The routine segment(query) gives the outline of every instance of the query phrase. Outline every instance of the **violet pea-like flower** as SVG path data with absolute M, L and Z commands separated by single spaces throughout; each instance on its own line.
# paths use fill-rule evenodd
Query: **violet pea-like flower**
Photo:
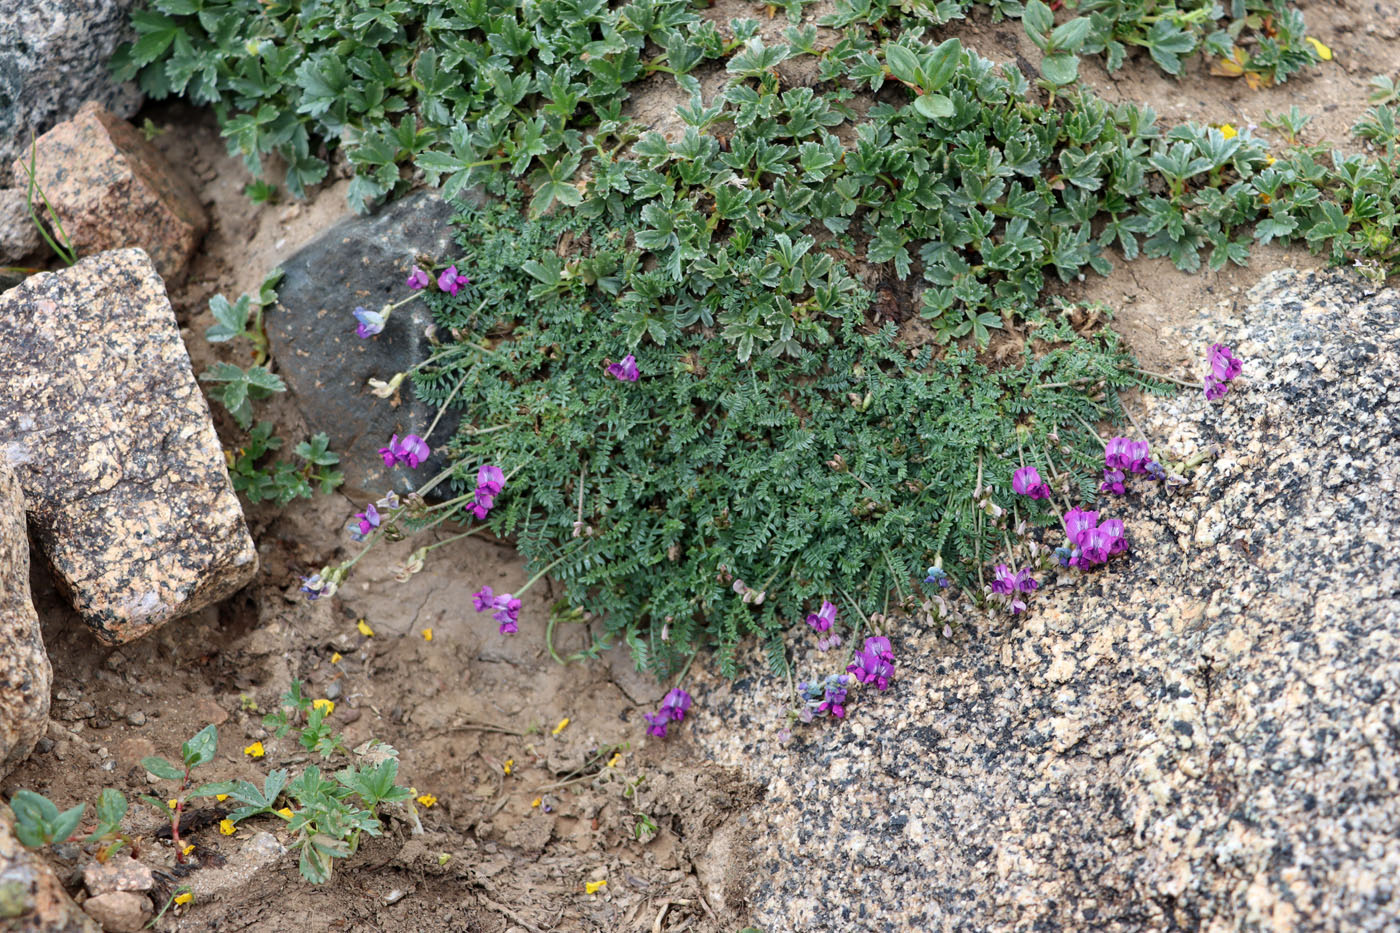
M 927 584 L 935 584 L 942 588 L 947 588 L 951 582 L 949 575 L 939 566 L 928 567 L 927 575 L 924 581 Z
M 647 731 L 649 735 L 663 738 L 667 737 L 667 728 L 671 720 L 669 715 L 664 710 L 654 714 L 645 712 L 644 716 L 649 724 Z
M 413 290 L 419 290 L 425 288 L 430 282 L 430 278 L 426 272 L 415 264 L 406 280 L 407 287 Z
M 639 378 L 639 372 L 634 355 L 628 354 L 621 362 L 608 364 L 606 371 L 609 375 L 621 381 L 637 382 Z
M 353 314 L 357 321 L 356 335 L 361 339 L 367 339 L 382 332 L 385 325 L 385 316 L 379 312 L 369 310 L 361 306 L 354 308 Z
M 1097 530 L 1108 538 L 1109 546 L 1109 556 L 1125 551 L 1127 547 L 1124 522 L 1117 519 L 1102 521 Z
M 1081 538 L 1080 545 L 1084 558 L 1091 564 L 1104 563 L 1108 558 L 1112 542 L 1109 535 L 1097 527 L 1085 533 Z
M 479 613 L 487 611 L 495 607 L 495 596 L 490 586 L 484 586 L 477 593 L 473 594 L 473 599 L 475 611 Z
M 1005 595 L 1015 591 L 1015 578 L 1008 565 L 1003 563 L 996 566 L 994 570 L 995 575 L 991 584 L 992 592 Z
M 398 456 L 401 462 L 405 462 L 411 468 L 416 468 L 428 459 L 431 453 L 431 449 L 424 439 L 413 433 L 405 437 L 401 443 Z
M 1044 483 L 1037 470 L 1034 466 L 1020 468 L 1014 472 L 1012 487 L 1015 493 L 1027 496 L 1032 499 L 1048 499 L 1052 495 L 1048 484 Z
M 441 290 L 455 296 L 463 285 L 469 284 L 471 280 L 468 276 L 459 274 L 455 264 L 450 266 L 438 276 L 438 285 Z
M 1100 491 L 1120 496 L 1125 494 L 1126 490 L 1125 481 L 1126 477 L 1122 470 L 1104 469 L 1103 474 L 1104 480 L 1100 487 Z
M 827 632 L 835 621 L 837 611 L 836 606 L 823 599 L 818 613 L 809 613 L 806 618 L 806 622 L 817 632 Z
M 681 688 L 674 688 L 664 697 L 660 712 L 669 715 L 671 719 L 677 722 L 683 721 L 686 713 L 692 705 L 692 698 L 690 694 Z
M 381 520 L 378 511 L 373 503 L 368 504 L 363 512 L 357 513 L 354 518 L 358 520 L 359 530 L 362 535 L 367 535 L 376 528 L 378 528 Z
M 490 488 L 490 495 L 497 495 L 504 487 L 505 477 L 501 467 L 487 464 L 479 467 L 477 482 L 479 488 Z
M 815 711 L 819 713 L 827 713 L 836 718 L 845 718 L 845 702 L 848 692 L 845 687 L 843 678 L 841 682 L 828 683 L 821 703 L 816 706 Z
M 300 591 L 306 594 L 308 601 L 314 601 L 320 598 L 327 587 L 327 585 L 319 572 L 309 576 L 301 576 L 301 582 Z
M 856 654 L 855 662 L 847 667 L 848 673 L 853 674 L 860 683 L 867 684 L 874 683 L 881 692 L 887 689 L 894 670 L 892 661 L 883 657 L 878 644 L 872 647 L 873 638 L 867 638 L 864 648 Z M 883 654 L 888 654 L 888 639 L 882 639 L 887 649 Z
M 1098 511 L 1084 510 L 1076 507 L 1072 509 L 1063 516 L 1063 522 L 1069 540 L 1074 544 L 1082 547 L 1081 538 L 1091 530 L 1097 527 L 1098 517 Z

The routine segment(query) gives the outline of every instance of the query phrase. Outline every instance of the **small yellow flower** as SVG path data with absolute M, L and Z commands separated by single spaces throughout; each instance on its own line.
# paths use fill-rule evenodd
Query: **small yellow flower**
M 1328 61 L 1332 60 L 1333 56 L 1332 50 L 1319 40 L 1313 37 L 1307 37 L 1306 41 L 1312 45 L 1319 58 L 1323 61 Z
M 505 775 L 509 775 L 512 773 L 514 762 L 513 758 L 511 759 L 507 759 L 503 764 L 503 771 Z
M 532 801 L 531 806 L 532 808 L 536 808 L 540 806 L 542 802 L 542 798 L 538 797 Z
M 338 664 L 342 660 L 343 656 L 338 652 L 334 652 L 330 660 L 332 664 Z
M 1277 159 L 1270 155 L 1266 155 L 1265 157 L 1268 165 L 1272 165 L 1276 163 Z
M 244 754 L 254 758 L 259 758 L 264 757 L 265 753 L 264 747 L 260 741 L 256 741 L 243 749 Z
M 1239 134 L 1234 126 L 1227 123 L 1221 125 L 1219 128 L 1225 140 L 1233 139 Z
M 567 717 L 565 717 L 556 725 L 552 731 L 552 734 L 556 736 L 560 734 L 569 724 L 571 720 Z
M 335 706 L 335 702 L 328 699 L 323 698 L 314 700 L 312 705 L 314 709 L 325 709 L 326 716 L 334 712 Z
M 233 835 L 236 831 L 236 826 L 234 822 L 226 818 L 219 822 L 219 830 L 222 835 L 229 836 Z
M 619 764 L 622 759 L 622 755 L 621 752 L 616 752 L 607 763 L 607 767 L 614 768 Z
M 294 814 L 290 807 L 285 807 L 275 811 L 278 814 L 288 820 L 292 819 Z
M 424 628 L 421 632 L 423 639 L 427 642 L 432 642 L 433 638 L 433 630 L 430 626 L 429 628 Z
M 357 621 L 357 628 L 361 635 L 367 637 L 371 637 L 374 635 L 374 631 L 366 621 L 366 620 L 362 618 Z
M 193 894 L 189 892 L 185 892 L 174 896 L 173 903 L 177 905 L 183 905 L 189 903 L 193 898 Z
M 594 894 L 599 890 L 607 885 L 607 880 L 598 880 L 600 881 L 588 882 L 585 885 L 585 890 L 587 894 Z
M 171 811 L 176 810 L 178 805 L 178 799 L 170 799 L 168 802 L 168 806 Z
M 184 846 L 182 850 L 182 856 L 188 856 L 195 848 L 195 844 L 189 844 Z
M 221 802 L 227 800 L 229 795 L 225 794 L 216 794 L 216 801 Z
M 419 804 L 426 808 L 432 807 L 437 801 L 437 799 L 434 795 L 425 793 L 417 797 L 416 800 Z

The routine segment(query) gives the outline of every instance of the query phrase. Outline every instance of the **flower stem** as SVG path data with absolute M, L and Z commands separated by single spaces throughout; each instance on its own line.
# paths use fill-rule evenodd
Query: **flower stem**
M 474 367 L 468 369 L 458 381 L 449 395 L 440 406 L 433 420 L 424 434 L 422 439 L 426 440 L 433 432 L 446 410 L 462 387 L 467 379 L 474 373 Z
M 443 546 L 464 538 L 472 536 L 487 529 L 485 525 L 478 525 L 466 531 L 456 534 L 430 545 L 425 546 L 421 549 L 424 554 L 432 550 Z
M 1102 445 L 1104 443 L 1100 435 L 1098 434 L 1096 429 L 1092 426 L 1076 412 L 1071 412 L 1074 418 L 1079 421 L 1097 441 Z
M 1199 388 L 1199 386 L 1193 383 L 1187 382 L 1176 377 L 1139 368 L 1134 368 L 1132 371 L 1140 375 L 1166 382 L 1174 383 L 1181 386 L 1194 389 Z

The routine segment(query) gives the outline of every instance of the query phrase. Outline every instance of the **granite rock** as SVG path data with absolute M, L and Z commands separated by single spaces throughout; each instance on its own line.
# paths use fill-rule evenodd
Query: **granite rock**
M 457 416 L 449 409 L 428 438 L 434 456 L 415 470 L 385 467 L 377 451 L 395 435 L 424 434 L 438 412 L 435 407 L 418 399 L 408 379 L 391 399 L 376 398 L 366 386 L 370 377 L 385 381 L 432 355 L 426 332 L 434 321 L 425 304 L 417 299 L 393 311 L 382 333 L 365 341 L 356 336 L 355 306 L 377 309 L 411 294 L 404 282 L 413 264 L 448 261 L 456 250 L 449 221 L 454 207 L 426 190 L 392 203 L 371 216 L 349 218 L 330 228 L 282 264 L 286 274 L 278 290 L 279 304 L 265 317 L 272 355 L 311 431 L 326 431 L 346 478 L 343 492 L 358 499 L 377 498 L 391 488 L 404 493 L 450 465 L 441 452 L 442 444 L 456 432 Z
M 31 139 L 72 115 L 79 104 L 94 99 L 124 118 L 134 114 L 143 98 L 135 84 L 114 82 L 107 64 L 119 43 L 135 38 L 128 17 L 138 0 L 11 0 L 0 7 L 0 182 L 16 183 L 14 177 L 6 179 L 11 160 L 28 153 Z
M 150 900 L 146 895 L 125 891 L 114 891 L 88 898 L 82 906 L 84 911 L 101 925 L 104 933 L 140 933 L 153 912 L 150 908 Z
M 179 281 L 210 221 L 188 181 L 132 126 L 93 102 L 87 102 L 72 119 L 57 126 L 38 139 L 34 177 L 79 256 L 117 248 L 140 247 L 150 255 L 159 273 L 169 281 Z M 18 160 L 14 172 L 26 178 Z
M 21 846 L 13 834 L 13 817 L 8 806 L 0 806 L 0 927 L 8 933 L 101 933 L 101 928 L 72 902 L 55 874 L 38 854 Z
M 115 891 L 134 892 L 148 892 L 155 886 L 152 870 L 142 862 L 124 852 L 120 852 L 105 862 L 91 861 L 83 868 L 83 882 L 90 895 L 97 896 Z
M 1144 401 L 1139 420 L 1158 457 L 1176 461 L 1215 451 L 1178 490 L 1140 480 L 1126 497 L 1100 503 L 1128 524 L 1132 552 L 1093 574 L 1047 573 L 1026 615 L 988 618 L 965 606 L 964 626 L 951 643 L 912 621 L 893 626 L 899 670 L 889 692 L 852 691 L 846 721 L 797 725 L 789 745 L 779 741 L 789 684 L 761 674 L 730 685 L 702 673 L 689 732 L 705 754 L 766 782 L 766 798 L 750 814 L 757 823 L 747 920 L 767 932 L 963 930 L 1400 930 L 1400 463 L 1400 292 L 1373 290 L 1345 273 L 1271 273 L 1250 296 L 1247 310 L 1215 309 L 1184 333 L 1203 358 L 1210 342 L 1228 343 L 1244 361 L 1244 376 L 1215 404 L 1198 391 Z M 819 654 L 800 639 L 797 676 L 837 671 L 846 659 Z
M 29 214 L 27 195 L 24 189 L 0 188 L 0 265 L 12 265 L 38 253 L 42 245 L 42 240 Z
M 161 280 L 144 251 L 133 249 L 101 253 L 60 272 L 38 274 L 0 296 L 0 456 L 15 469 L 27 498 L 32 526 L 57 582 L 101 641 L 118 645 L 230 595 L 253 578 L 258 562 L 205 400 L 197 384 Z
M 31 753 L 46 731 L 50 701 L 51 667 L 43 644 L 38 617 L 31 601 L 29 581 L 29 545 L 25 515 L 25 500 L 17 478 L 8 465 L 0 458 L 0 777 L 4 776 Z

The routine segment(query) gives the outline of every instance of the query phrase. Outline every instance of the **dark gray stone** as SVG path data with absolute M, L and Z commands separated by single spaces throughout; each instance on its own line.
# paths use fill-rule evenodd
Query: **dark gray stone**
M 311 431 L 323 431 L 329 436 L 331 449 L 339 454 L 346 479 L 344 491 L 355 498 L 378 498 L 390 488 L 403 492 L 413 489 L 449 465 L 439 451 L 455 432 L 459 419 L 449 410 L 428 438 L 434 456 L 414 471 L 404 467 L 386 468 L 377 452 L 393 435 L 424 434 L 436 415 L 435 407 L 418 399 L 407 379 L 393 399 L 375 397 L 366 384 L 371 377 L 385 381 L 428 357 L 432 351 L 425 332 L 434 323 L 424 302 L 415 300 L 394 311 L 382 333 L 365 341 L 356 336 L 353 309 L 358 305 L 374 310 L 410 295 L 404 281 L 415 262 L 427 264 L 451 257 L 456 249 L 448 222 L 455 208 L 430 192 L 417 192 L 367 217 L 349 218 L 326 231 L 282 264 L 286 274 L 279 289 L 279 305 L 268 313 L 266 320 L 272 355 Z
M 113 82 L 107 63 L 119 43 L 135 38 L 128 17 L 137 0 L 6 0 L 0 4 L 0 182 L 19 183 L 10 174 L 10 161 L 28 152 L 31 134 L 37 136 L 72 116 L 85 101 L 95 100 L 123 119 L 134 114 L 143 98 L 135 84 Z

